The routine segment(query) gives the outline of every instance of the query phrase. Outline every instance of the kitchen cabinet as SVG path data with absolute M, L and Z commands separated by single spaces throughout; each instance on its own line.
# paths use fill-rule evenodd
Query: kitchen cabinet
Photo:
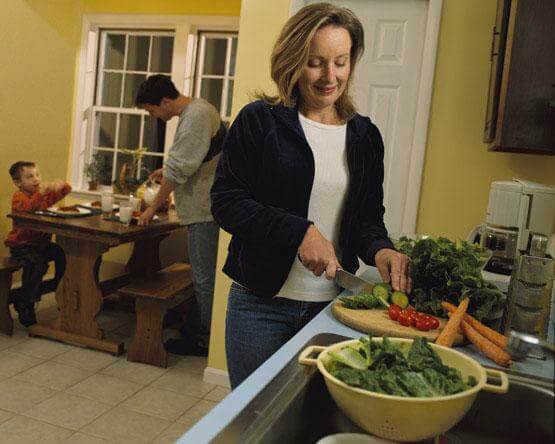
M 498 0 L 498 9 L 493 34 L 491 54 L 491 70 L 487 110 L 484 134 L 484 141 L 489 144 L 489 151 L 555 155 L 555 39 L 553 31 L 555 24 L 555 0 Z

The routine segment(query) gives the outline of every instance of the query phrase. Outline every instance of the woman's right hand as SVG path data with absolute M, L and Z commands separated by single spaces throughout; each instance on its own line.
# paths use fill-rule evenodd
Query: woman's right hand
M 321 276 L 325 272 L 326 279 L 333 279 L 337 269 L 340 265 L 335 254 L 334 247 L 319 231 L 312 223 L 308 229 L 299 248 L 299 256 L 303 265 L 317 276 Z

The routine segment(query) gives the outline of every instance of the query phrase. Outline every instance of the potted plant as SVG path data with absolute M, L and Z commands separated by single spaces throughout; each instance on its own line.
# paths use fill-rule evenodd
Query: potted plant
M 85 164 L 84 171 L 85 175 L 87 179 L 88 185 L 90 191 L 94 191 L 98 189 L 98 185 L 102 178 L 105 173 L 106 159 L 98 153 L 97 153 L 92 156 L 91 161 Z
M 142 182 L 138 177 L 138 173 L 140 161 L 147 150 L 146 146 L 141 148 L 133 149 L 119 148 L 120 152 L 131 156 L 131 164 L 124 162 L 121 167 L 117 179 L 112 183 L 114 193 L 119 194 L 135 194 Z

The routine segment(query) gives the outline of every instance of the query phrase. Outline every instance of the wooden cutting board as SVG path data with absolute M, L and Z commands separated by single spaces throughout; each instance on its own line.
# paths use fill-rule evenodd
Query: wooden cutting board
M 342 301 L 336 301 L 332 308 L 332 312 L 339 321 L 348 326 L 359 331 L 377 336 L 384 336 L 406 338 L 412 339 L 418 336 L 425 337 L 431 342 L 435 340 L 445 325 L 447 321 L 438 317 L 441 326 L 437 329 L 425 332 L 420 331 L 413 327 L 407 327 L 389 319 L 387 310 L 375 309 L 361 310 L 349 309 L 344 307 Z M 463 345 L 463 335 L 458 334 L 454 345 Z

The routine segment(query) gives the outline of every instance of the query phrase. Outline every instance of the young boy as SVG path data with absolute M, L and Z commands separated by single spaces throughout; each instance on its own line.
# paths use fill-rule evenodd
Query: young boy
M 42 279 L 48 268 L 48 262 L 55 260 L 56 273 L 54 286 L 56 286 L 65 268 L 65 256 L 63 250 L 56 244 L 51 242 L 51 235 L 33 230 L 21 228 L 13 228 L 5 240 L 5 245 L 10 248 L 11 256 L 23 265 L 21 296 L 14 301 L 14 307 L 18 313 L 20 323 L 27 327 L 37 322 L 33 304 L 41 298 L 41 287 Z M 8 169 L 14 184 L 20 189 L 14 193 L 12 201 L 12 212 L 25 212 L 46 209 L 60 200 L 71 191 L 71 185 L 60 181 L 42 186 L 39 170 L 33 162 L 18 161 Z

